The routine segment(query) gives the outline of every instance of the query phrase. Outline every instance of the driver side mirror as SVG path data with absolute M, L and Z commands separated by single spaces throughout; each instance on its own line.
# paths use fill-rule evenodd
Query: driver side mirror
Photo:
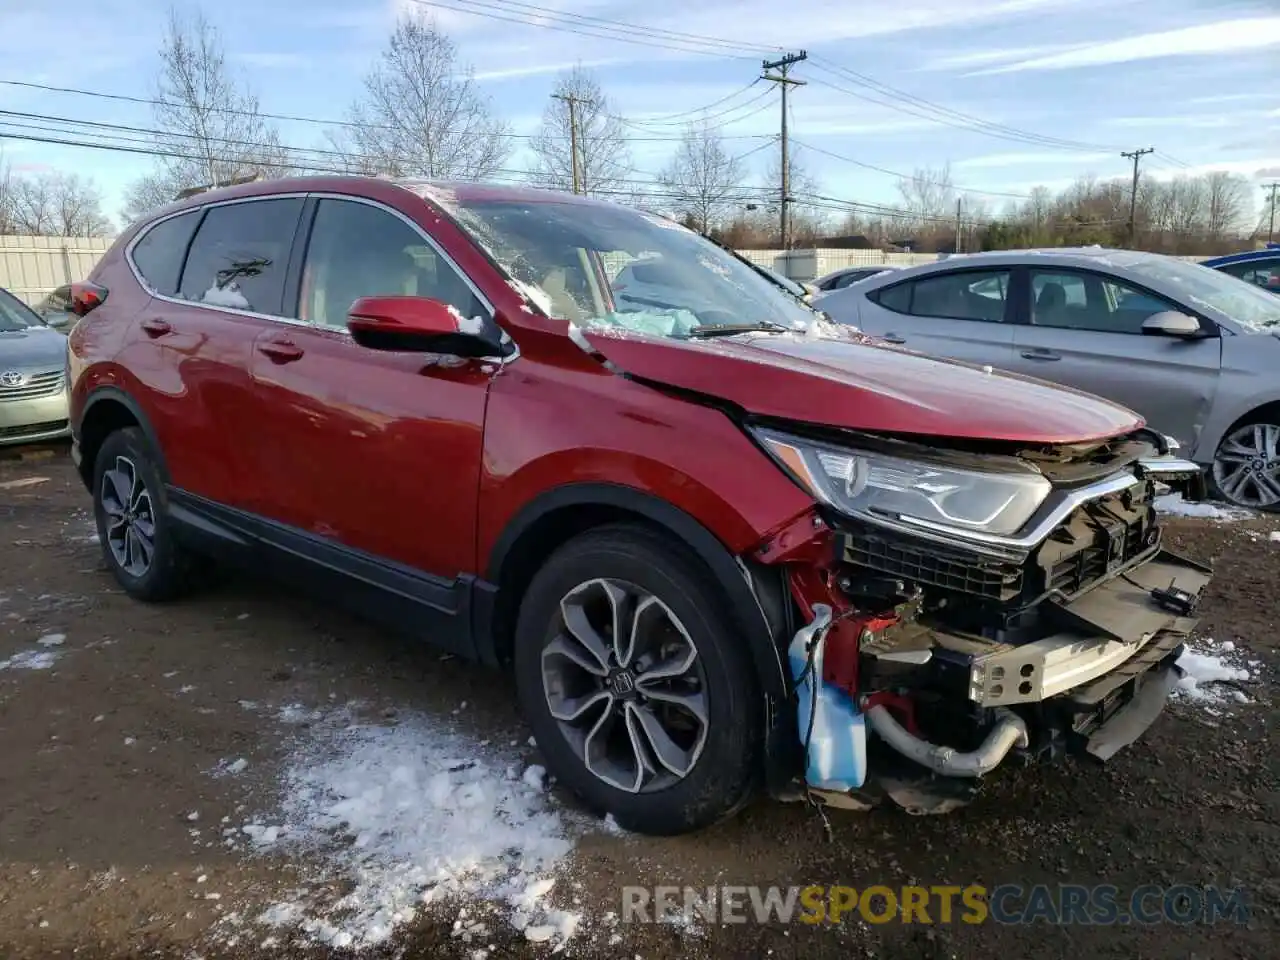
M 474 358 L 500 356 L 503 350 L 494 333 L 495 328 L 480 318 L 466 318 L 453 306 L 426 297 L 396 295 L 362 297 L 354 302 L 348 313 L 347 327 L 356 343 L 373 350 L 436 353 Z
M 1142 325 L 1142 333 L 1146 335 L 1163 336 L 1187 339 L 1200 338 L 1203 334 L 1199 321 L 1194 317 L 1175 311 L 1162 311 L 1146 318 Z

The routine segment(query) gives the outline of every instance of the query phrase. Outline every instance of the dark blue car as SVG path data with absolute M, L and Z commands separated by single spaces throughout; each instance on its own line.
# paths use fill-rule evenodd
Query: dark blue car
M 1280 243 L 1268 243 L 1266 249 L 1233 254 L 1202 261 L 1202 265 L 1225 272 L 1280 295 Z

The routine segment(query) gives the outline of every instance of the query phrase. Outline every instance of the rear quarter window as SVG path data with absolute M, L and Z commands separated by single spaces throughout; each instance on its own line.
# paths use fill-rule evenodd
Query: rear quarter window
M 882 288 L 869 294 L 870 299 L 885 308 L 896 312 L 906 314 L 910 313 L 911 291 L 911 282 L 904 282 Z
M 133 247 L 131 257 L 134 266 L 148 288 L 159 294 L 170 296 L 176 294 L 181 269 L 191 237 L 202 211 L 193 210 L 159 222 L 147 230 Z

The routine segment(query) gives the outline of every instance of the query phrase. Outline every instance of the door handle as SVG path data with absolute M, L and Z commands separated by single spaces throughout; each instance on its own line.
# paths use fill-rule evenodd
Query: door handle
M 303 349 L 290 340 L 282 338 L 262 342 L 257 345 L 257 350 L 277 364 L 288 363 L 300 359 L 304 353 Z
M 880 338 L 889 343 L 896 344 L 904 344 L 907 340 L 900 335 L 894 332 L 889 332 L 885 334 Z
M 140 325 L 144 332 L 149 336 L 155 338 L 163 336 L 172 332 L 172 327 L 168 322 L 160 318 L 149 318 L 142 321 Z
M 1041 348 L 1021 351 L 1021 356 L 1029 360 L 1048 361 L 1056 361 L 1061 359 L 1060 355 L 1055 352 Z

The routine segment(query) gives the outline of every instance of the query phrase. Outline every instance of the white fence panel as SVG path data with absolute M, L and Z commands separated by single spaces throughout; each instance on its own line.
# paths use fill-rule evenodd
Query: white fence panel
M 58 286 L 85 278 L 112 243 L 112 238 L 72 238 L 0 235 L 0 286 L 24 301 L 33 305 Z

